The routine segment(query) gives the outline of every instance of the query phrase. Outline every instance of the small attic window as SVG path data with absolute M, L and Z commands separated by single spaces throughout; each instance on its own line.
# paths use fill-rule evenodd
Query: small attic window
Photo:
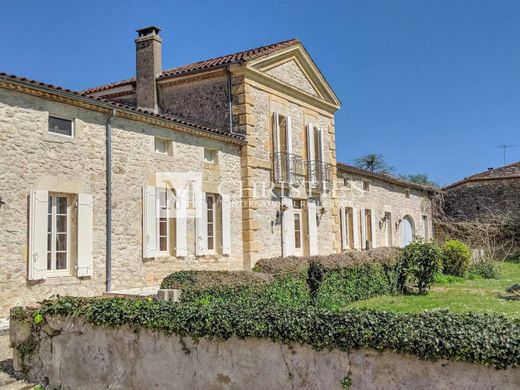
M 370 183 L 367 181 L 363 181 L 363 190 L 367 192 L 370 190 Z
M 405 189 L 405 196 L 407 199 L 410 198 L 410 191 L 409 189 Z
M 49 116 L 48 125 L 48 129 L 49 133 L 57 134 L 63 136 L 74 137 L 74 125 L 73 120 L 58 117 L 54 116 Z

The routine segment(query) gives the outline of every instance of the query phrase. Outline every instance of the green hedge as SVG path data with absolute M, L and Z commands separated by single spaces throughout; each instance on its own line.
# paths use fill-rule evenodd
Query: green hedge
M 264 260 L 260 260 L 255 268 L 256 272 L 232 271 L 180 271 L 167 276 L 161 284 L 161 288 L 173 288 L 182 289 L 181 301 L 186 302 L 192 301 L 205 303 L 216 300 L 225 301 L 261 301 L 265 304 L 276 303 L 294 306 L 312 304 L 331 309 L 339 309 L 352 302 L 380 295 L 396 292 L 397 272 L 398 261 L 401 250 L 394 248 L 379 248 L 369 251 L 353 251 L 327 256 L 277 258 Z M 309 279 L 308 270 L 311 263 L 315 264 L 324 272 L 323 279 L 318 284 L 317 296 L 313 300 L 308 287 Z
M 227 302 L 215 301 L 205 304 L 190 302 L 175 304 L 165 301 L 86 298 L 61 298 L 43 302 L 40 312 L 44 317 L 51 315 L 84 317 L 90 324 L 114 327 L 128 325 L 135 329 L 146 328 L 184 336 L 226 339 L 231 337 L 246 338 L 266 338 L 276 342 L 308 344 L 318 349 L 335 348 L 345 351 L 364 347 L 412 354 L 421 358 L 433 360 L 443 358 L 486 364 L 500 369 L 520 364 L 520 321 L 508 319 L 499 315 L 450 313 L 446 311 L 435 311 L 418 314 L 408 314 L 361 310 L 335 312 L 311 306 L 293 307 L 275 304 L 267 305 L 259 301 L 239 302 Z M 30 313 L 23 318 L 34 318 L 34 313 Z M 13 317 L 20 315 L 13 312 Z

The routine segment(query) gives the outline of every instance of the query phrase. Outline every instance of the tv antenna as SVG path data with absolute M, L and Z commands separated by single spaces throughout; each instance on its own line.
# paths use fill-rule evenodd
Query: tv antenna
M 504 141 L 502 144 L 497 146 L 499 148 L 503 150 L 503 155 L 504 167 L 506 164 L 506 153 L 507 149 L 511 148 L 516 147 L 516 145 L 506 144 Z

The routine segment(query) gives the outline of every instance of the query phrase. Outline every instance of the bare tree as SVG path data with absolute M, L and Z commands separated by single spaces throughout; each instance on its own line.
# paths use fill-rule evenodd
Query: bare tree
M 473 257 L 484 257 L 497 260 L 502 260 L 511 257 L 520 253 L 520 227 L 511 212 L 492 210 L 486 207 L 483 211 L 482 216 L 469 219 L 453 218 L 445 213 L 444 202 L 444 196 L 441 192 L 433 197 L 434 224 L 436 239 L 441 242 L 447 239 L 458 239 L 468 244 L 473 250 Z

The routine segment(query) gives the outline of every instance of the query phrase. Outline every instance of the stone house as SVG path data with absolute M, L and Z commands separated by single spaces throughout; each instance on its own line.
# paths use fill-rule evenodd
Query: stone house
M 295 39 L 166 70 L 162 70 L 160 29 L 151 27 L 139 30 L 136 40 L 136 77 L 78 92 L 0 72 L 0 218 L 4 227 L 0 233 L 0 314 L 5 314 L 10 306 L 37 301 L 54 294 L 95 295 L 107 290 L 156 285 L 170 272 L 183 269 L 226 270 L 250 270 L 259 258 L 278 256 L 328 254 L 351 248 L 399 244 L 398 235 L 405 230 L 430 232 L 421 226 L 429 226 L 428 189 L 336 163 L 334 112 L 341 106 L 338 98 L 301 43 Z M 354 181 L 370 182 L 372 186 L 359 200 L 337 182 L 337 167 Z M 348 208 L 366 213 L 355 230 Z M 389 240 L 379 225 L 395 228 Z M 367 209 L 374 218 L 367 220 Z
M 443 188 L 444 196 L 443 208 L 446 215 L 456 221 L 464 221 L 477 220 L 484 221 L 493 215 L 498 216 L 508 216 L 515 224 L 520 226 L 520 162 L 515 162 L 499 168 L 490 168 L 485 171 L 470 176 Z
M 339 203 L 342 249 L 362 249 L 386 246 L 406 246 L 416 236 L 428 241 L 433 237 L 431 196 L 438 191 L 433 188 L 399 179 L 389 175 L 371 172 L 346 164 L 337 162 L 339 188 L 340 190 Z

